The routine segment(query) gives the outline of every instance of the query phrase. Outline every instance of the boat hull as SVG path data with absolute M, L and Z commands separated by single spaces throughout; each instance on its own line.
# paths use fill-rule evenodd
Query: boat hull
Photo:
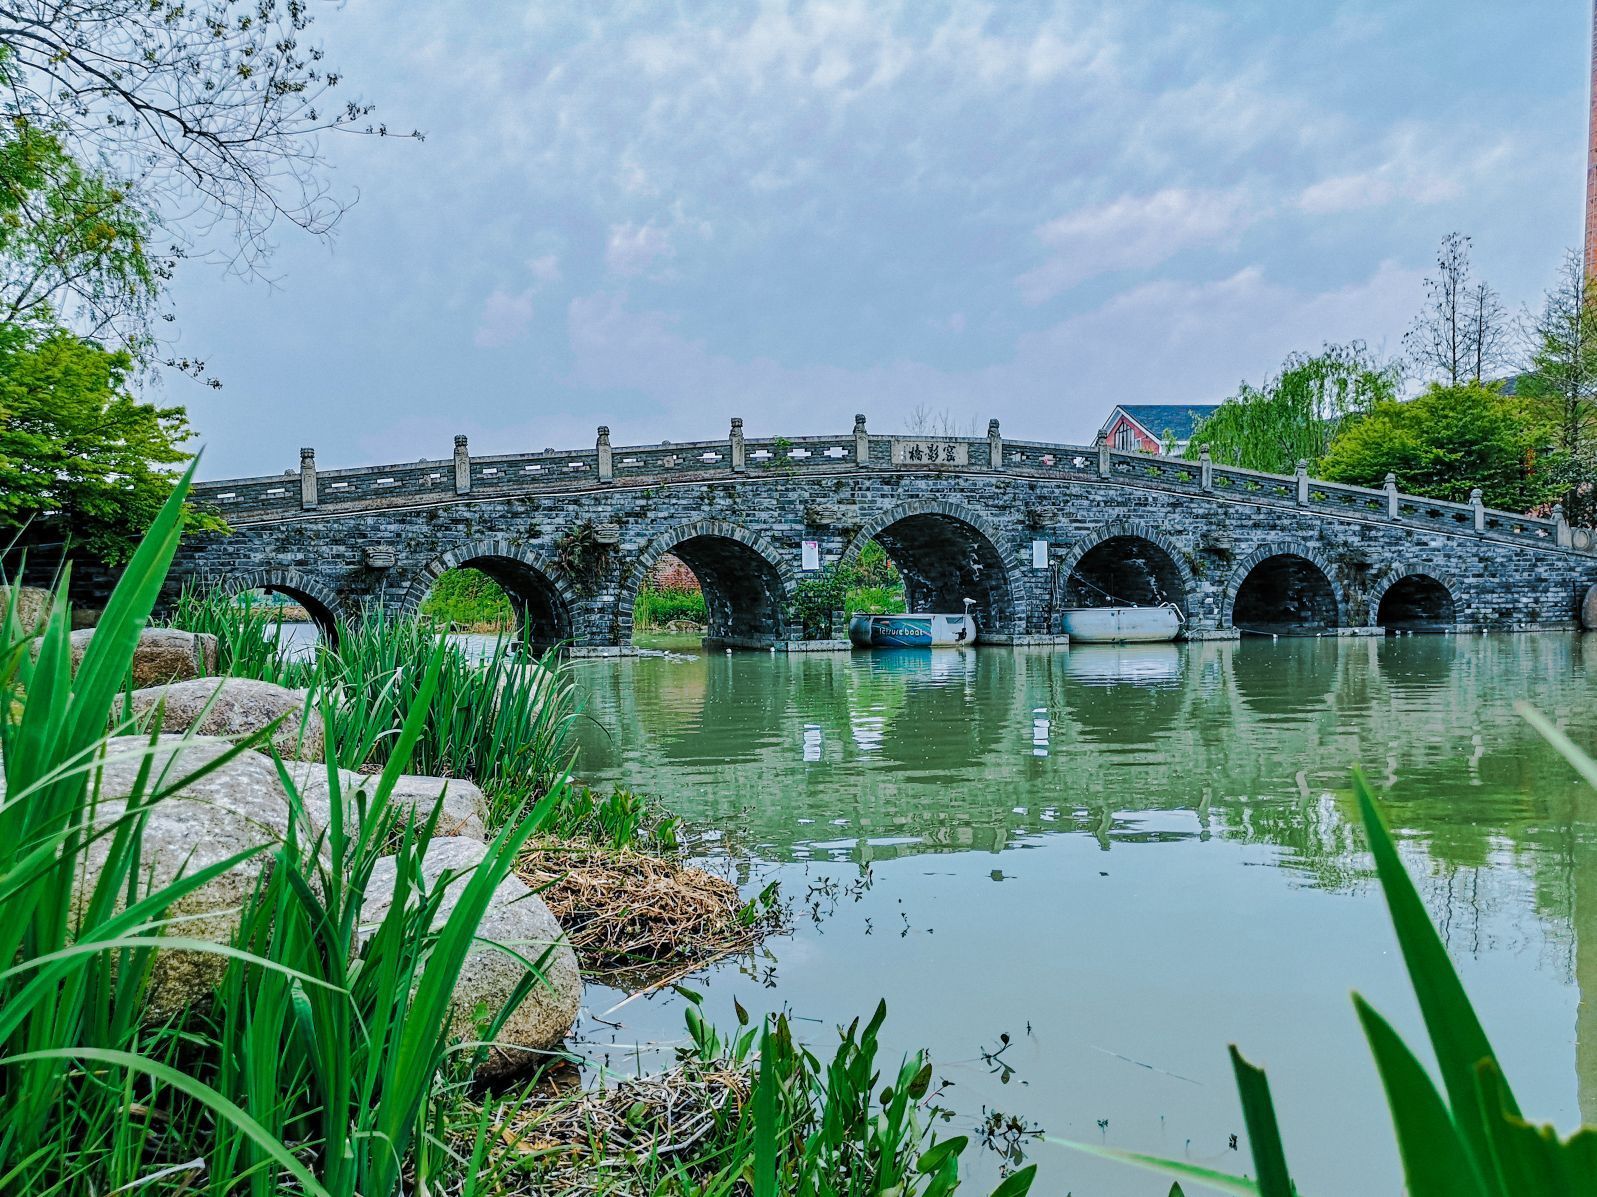
M 881 614 L 859 613 L 852 616 L 849 623 L 849 639 L 858 648 L 928 648 L 968 646 L 975 643 L 978 634 L 974 616 L 937 614 Z
M 1181 624 L 1179 612 L 1169 605 L 1157 607 L 1108 607 L 1067 609 L 1063 612 L 1062 629 L 1073 643 L 1126 643 L 1172 641 L 1179 635 Z

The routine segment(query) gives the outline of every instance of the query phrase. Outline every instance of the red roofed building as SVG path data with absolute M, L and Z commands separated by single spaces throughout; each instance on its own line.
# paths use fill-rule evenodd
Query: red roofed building
M 1115 406 L 1100 430 L 1112 448 L 1149 453 L 1163 453 L 1167 438 L 1173 440 L 1175 454 L 1183 452 L 1199 422 L 1213 414 L 1218 405 L 1173 405 L 1139 404 Z

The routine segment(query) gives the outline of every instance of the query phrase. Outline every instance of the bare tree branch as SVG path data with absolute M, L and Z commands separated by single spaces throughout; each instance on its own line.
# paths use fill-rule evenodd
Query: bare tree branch
M 338 101 L 339 74 L 325 66 L 323 49 L 305 42 L 313 5 L 299 0 L 0 0 L 0 67 L 11 115 L 58 134 L 76 158 L 130 185 L 188 249 L 208 240 L 221 226 L 230 226 L 230 265 L 253 274 L 270 251 L 273 229 L 284 222 L 316 234 L 330 231 L 348 204 L 327 187 L 320 135 L 341 129 L 386 136 L 386 127 L 371 120 L 372 106 L 359 100 Z

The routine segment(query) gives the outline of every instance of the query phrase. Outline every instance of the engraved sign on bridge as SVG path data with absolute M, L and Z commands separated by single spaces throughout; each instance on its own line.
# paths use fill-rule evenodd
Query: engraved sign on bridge
M 892 461 L 894 465 L 964 467 L 969 465 L 969 445 L 964 441 L 924 438 L 892 438 Z

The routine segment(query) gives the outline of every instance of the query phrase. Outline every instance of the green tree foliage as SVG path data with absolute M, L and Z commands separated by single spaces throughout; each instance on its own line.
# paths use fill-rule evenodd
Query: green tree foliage
M 74 163 L 58 138 L 15 116 L 0 128 L 0 530 L 41 516 L 59 518 L 67 535 L 99 559 L 115 564 L 127 559 L 132 538 L 145 529 L 169 494 L 175 477 L 166 469 L 189 459 L 182 446 L 191 436 L 183 409 L 140 402 L 130 392 L 131 376 L 150 348 L 149 319 L 169 264 L 148 255 L 149 217 L 122 188 Z M 220 521 L 190 512 L 190 526 L 221 527 Z
M 1590 525 L 1597 517 L 1597 499 L 1592 482 L 1597 476 L 1597 448 L 1592 441 L 1597 419 L 1597 294 L 1593 293 L 1580 254 L 1569 253 L 1554 287 L 1547 295 L 1542 311 L 1529 323 L 1532 371 L 1519 377 L 1517 390 L 1534 401 L 1552 428 L 1557 454 L 1545 464 L 1571 521 Z
M 188 459 L 181 447 L 191 436 L 182 407 L 163 408 L 137 401 L 126 388 L 133 361 L 126 351 L 113 351 L 61 329 L 0 323 L 0 525 L 16 526 L 36 515 L 60 516 L 74 539 L 99 558 L 116 564 L 126 559 L 134 537 L 148 526 L 171 492 L 175 479 L 165 468 Z M 201 526 L 220 527 L 214 518 L 198 517 Z
M 1537 450 L 1547 441 L 1548 429 L 1530 399 L 1504 393 L 1497 387 L 1470 383 L 1456 386 L 1433 385 L 1411 401 L 1383 400 L 1341 430 L 1320 464 L 1319 475 L 1329 480 L 1375 487 L 1391 472 L 1404 492 L 1456 502 L 1467 501 L 1473 488 L 1481 488 L 1486 505 L 1520 511 L 1545 500 L 1551 479 L 1535 468 Z
M 501 587 L 485 573 L 468 567 L 448 571 L 439 576 L 419 609 L 423 617 L 470 630 L 512 627 L 516 620 L 510 600 Z
M 122 186 L 85 170 L 68 156 L 59 138 L 15 117 L 0 132 L 0 320 L 37 326 L 53 325 L 59 315 L 71 320 L 80 333 L 142 353 L 150 346 L 149 326 L 155 299 L 172 263 L 148 253 L 151 219 Z
M 1195 459 L 1206 444 L 1216 461 L 1267 472 L 1291 473 L 1300 459 L 1315 462 L 1322 457 L 1345 420 L 1395 397 L 1400 376 L 1394 365 L 1380 363 L 1361 341 L 1345 345 L 1327 344 L 1319 355 L 1293 354 L 1286 359 L 1280 373 L 1258 389 L 1244 381 L 1236 394 L 1197 427 L 1185 454 Z

